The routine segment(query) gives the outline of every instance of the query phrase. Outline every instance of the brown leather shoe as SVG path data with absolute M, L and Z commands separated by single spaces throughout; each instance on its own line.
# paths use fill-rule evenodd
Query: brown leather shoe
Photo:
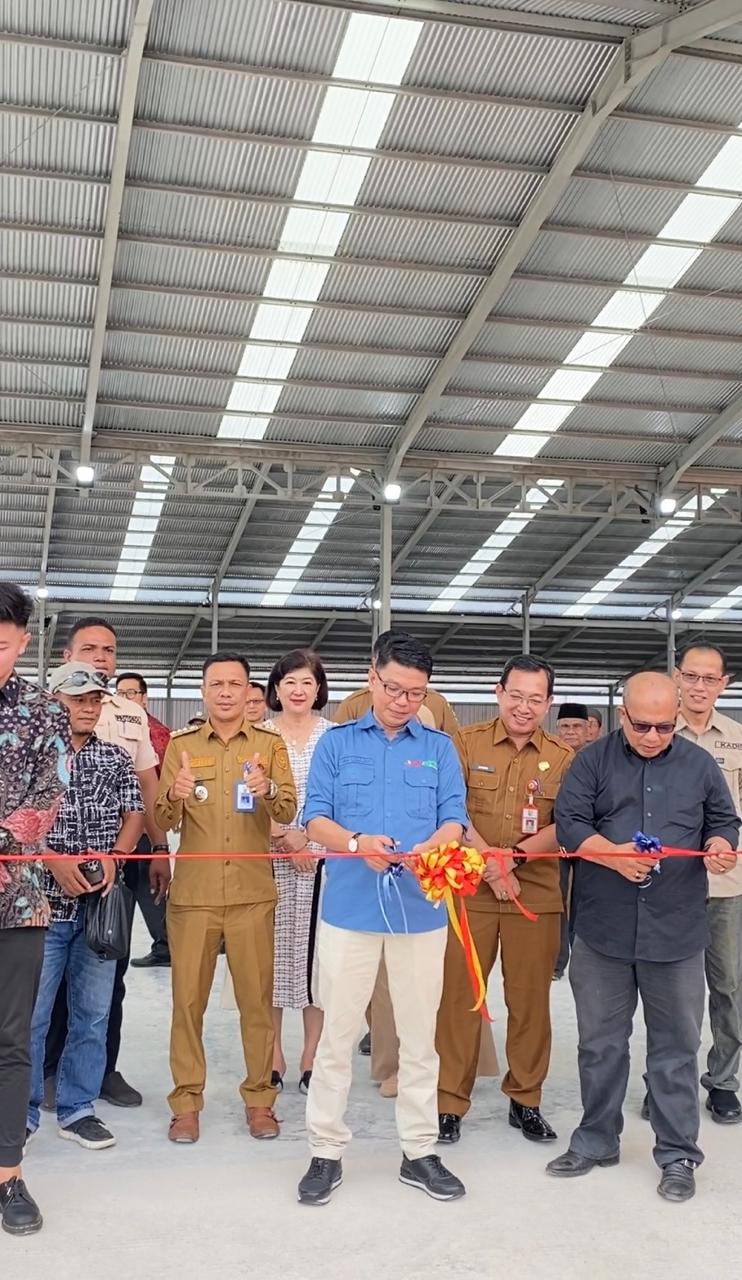
M 199 1113 L 194 1111 L 172 1116 L 168 1132 L 168 1137 L 171 1142 L 182 1144 L 195 1144 L 199 1139 Z
M 280 1130 L 279 1123 L 272 1108 L 264 1106 L 247 1107 L 246 1114 L 250 1135 L 257 1139 L 273 1139 L 279 1136 Z

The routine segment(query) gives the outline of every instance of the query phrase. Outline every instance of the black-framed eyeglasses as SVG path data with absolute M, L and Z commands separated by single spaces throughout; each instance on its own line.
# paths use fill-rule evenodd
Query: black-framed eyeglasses
M 411 705 L 420 705 L 424 700 L 428 689 L 418 690 L 409 690 L 405 689 L 393 682 L 386 682 L 382 680 L 377 670 L 374 669 L 376 676 L 386 695 L 394 701 L 400 701 L 404 696 Z
M 666 735 L 671 734 L 675 731 L 676 725 L 676 720 L 655 723 L 638 720 L 634 720 L 628 711 L 627 707 L 623 703 L 623 709 L 627 719 L 632 727 L 638 734 L 643 735 L 647 734 L 654 729 L 660 735 Z
M 700 675 L 691 671 L 681 670 L 680 675 L 683 682 L 690 686 L 701 684 L 709 690 L 714 688 L 723 681 L 723 676 L 718 677 L 709 675 Z

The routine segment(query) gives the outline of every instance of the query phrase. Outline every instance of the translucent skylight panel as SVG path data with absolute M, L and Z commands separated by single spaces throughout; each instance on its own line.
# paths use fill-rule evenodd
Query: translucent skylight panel
M 225 411 L 243 412 L 271 413 L 275 408 L 283 387 L 281 383 L 267 384 L 234 383 Z
M 724 144 L 713 160 L 699 178 L 696 185 L 700 187 L 710 187 L 738 192 L 742 189 L 742 137 L 730 137 Z
M 395 19 L 381 19 L 369 14 L 353 13 L 350 18 L 332 75 L 340 79 L 348 79 L 385 84 L 400 84 L 405 73 L 422 29 L 422 24 L 414 21 Z
M 371 162 L 369 156 L 341 155 L 311 150 L 306 154 L 294 199 L 298 201 L 324 202 L 350 205 L 355 203 Z
M 589 392 L 602 375 L 602 371 L 592 372 L 565 368 L 561 368 L 552 375 L 545 386 L 538 394 L 538 399 L 559 399 L 581 401 Z
M 299 208 L 292 208 L 288 212 L 280 240 L 280 250 L 287 252 L 294 252 L 303 254 L 332 255 L 336 252 L 346 228 L 349 218 L 349 214 Z
M 300 306 L 282 306 L 273 304 L 261 303 L 257 308 L 251 330 L 251 338 L 276 342 L 288 342 L 301 343 L 308 324 L 313 314 L 313 308 Z
M 577 364 L 584 364 L 593 365 L 605 369 L 612 365 L 623 350 L 632 340 L 634 334 L 623 334 L 610 336 L 589 331 L 582 335 L 574 347 L 565 358 L 564 365 Z
M 269 346 L 246 346 L 238 372 L 238 377 L 272 378 L 279 381 L 287 377 L 293 363 L 296 354 L 293 348 Z
M 701 253 L 699 249 L 660 245 L 653 245 L 644 252 L 632 272 L 629 281 L 642 286 L 654 286 L 662 288 L 672 289 L 689 269 Z M 655 295 L 657 304 L 664 299 Z
M 618 290 L 604 306 L 594 321 L 594 325 L 628 329 L 634 332 L 639 330 L 664 299 L 664 295 L 655 293 L 633 292 Z M 626 283 L 636 284 L 632 271 L 627 277 Z
M 370 149 L 376 147 L 395 100 L 390 94 L 330 85 L 326 91 L 312 138 L 312 142 Z
M 266 417 L 242 417 L 234 415 L 222 419 L 218 432 L 219 438 L 241 440 L 263 440 L 271 420 Z
M 697 193 L 690 193 L 683 201 L 659 233 L 658 239 L 669 239 L 698 241 L 706 244 L 713 240 L 719 231 L 736 211 L 740 203 L 739 199 L 713 196 Z M 727 171 L 727 182 L 705 182 L 702 177 L 697 185 L 710 186 L 722 186 L 727 184 L 730 177 L 734 178 L 738 187 L 742 176 L 739 169 Z
M 317 300 L 322 290 L 329 268 L 329 264 L 316 262 L 304 262 L 281 259 L 272 263 L 264 289 L 265 296 L 269 297 L 306 302 L 313 302 Z
M 551 436 L 546 435 L 539 435 L 534 433 L 527 435 L 518 435 L 510 433 L 503 440 L 494 452 L 498 456 L 515 457 L 529 459 L 537 456 L 548 442 Z

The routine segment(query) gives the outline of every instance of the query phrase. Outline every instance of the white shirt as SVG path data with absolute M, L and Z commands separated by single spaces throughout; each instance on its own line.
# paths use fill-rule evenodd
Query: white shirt
M 742 723 L 722 714 L 715 707 L 711 713 L 706 729 L 699 734 L 689 726 L 681 711 L 678 719 L 677 732 L 685 738 L 701 747 L 711 754 L 720 768 L 727 782 L 738 816 L 742 817 Z M 709 892 L 711 897 L 724 897 L 742 895 L 742 857 L 733 870 L 722 875 L 709 875 Z M 742 850 L 742 832 L 738 847 Z
M 158 759 L 151 742 L 146 711 L 131 700 L 122 697 L 116 694 L 107 694 L 103 700 L 100 719 L 96 728 L 96 734 L 102 740 L 116 744 L 126 750 L 131 758 L 135 772 L 140 773 L 158 766 Z

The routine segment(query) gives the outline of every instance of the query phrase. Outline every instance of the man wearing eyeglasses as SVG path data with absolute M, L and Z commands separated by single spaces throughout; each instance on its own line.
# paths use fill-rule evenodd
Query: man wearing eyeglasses
M 501 1087 L 510 1100 L 509 1124 L 531 1142 L 554 1141 L 556 1134 L 540 1110 L 542 1089 L 548 1070 L 551 1044 L 550 993 L 560 940 L 560 922 L 563 906 L 557 857 L 526 862 L 524 854 L 556 850 L 556 840 L 552 817 L 555 796 L 573 756 L 571 748 L 541 728 L 551 706 L 555 671 L 536 656 L 522 655 L 509 660 L 495 689 L 499 708 L 498 718 L 464 727 L 459 738 L 471 824 L 466 837 L 476 848 L 509 848 L 513 856 L 504 859 L 505 879 L 496 860 L 489 861 L 483 883 L 467 904 L 471 930 L 484 974 L 488 977 L 500 952 L 508 1019 L 506 1047 L 508 1068 Z M 443 993 L 438 1019 L 437 1046 L 441 1061 L 438 1096 L 440 1142 L 458 1142 L 462 1119 L 470 1108 L 483 1023 L 479 1014 L 472 1011 L 464 956 L 456 938 L 449 937 Z M 532 923 L 520 913 L 512 898 L 516 897 L 540 918 Z
M 742 864 L 723 877 L 711 876 L 709 880 L 708 922 L 711 937 L 705 958 L 712 1043 L 701 1083 L 708 1092 L 706 1106 L 716 1123 L 731 1124 L 742 1122 L 742 1109 L 738 1096 L 740 1059 L 742 1048 Z M 716 702 L 729 683 L 725 653 L 715 645 L 702 643 L 686 649 L 679 657 L 675 673 L 680 693 L 680 710 L 677 732 L 711 754 L 722 771 L 738 814 L 742 817 L 742 724 L 718 711 Z
M 647 671 L 626 681 L 621 728 L 577 755 L 555 803 L 559 843 L 580 855 L 576 862 L 573 900 L 575 937 L 569 974 L 576 1004 L 579 1035 L 578 1059 L 583 1115 L 566 1152 L 546 1166 L 553 1176 L 574 1177 L 618 1163 L 633 1016 L 641 994 L 647 1033 L 646 1076 L 650 1120 L 655 1134 L 654 1159 L 662 1171 L 658 1191 L 666 1200 L 685 1201 L 695 1194 L 694 1170 L 704 1158 L 697 1143 L 699 1124 L 697 1061 L 704 1007 L 704 951 L 708 943 L 707 872 L 720 876 L 734 868 L 740 823 L 720 768 L 705 750 L 675 735 L 678 706 L 677 688 L 670 677 Z M 633 840 L 637 833 L 654 836 L 665 846 L 705 852 L 707 856 L 643 856 Z
M 312 840 L 350 857 L 329 857 L 319 936 L 320 998 L 325 1017 L 308 1096 L 306 1123 L 312 1160 L 299 1185 L 299 1201 L 316 1206 L 327 1202 L 342 1179 L 342 1157 L 350 1135 L 344 1119 L 350 1085 L 355 1040 L 384 956 L 400 1047 L 396 1116 L 403 1157 L 399 1179 L 441 1201 L 459 1198 L 466 1189 L 434 1153 L 437 1136 L 436 1088 L 439 1064 L 435 1046 L 436 1017 L 442 993 L 447 918 L 426 900 L 411 870 L 392 871 L 400 851 L 410 852 L 460 839 L 467 822 L 464 783 L 454 745 L 447 735 L 422 725 L 415 715 L 424 700 L 433 665 L 429 649 L 405 632 L 387 631 L 378 638 L 368 679 L 373 707 L 359 720 L 336 726 L 317 743 L 309 774 L 303 821 Z

